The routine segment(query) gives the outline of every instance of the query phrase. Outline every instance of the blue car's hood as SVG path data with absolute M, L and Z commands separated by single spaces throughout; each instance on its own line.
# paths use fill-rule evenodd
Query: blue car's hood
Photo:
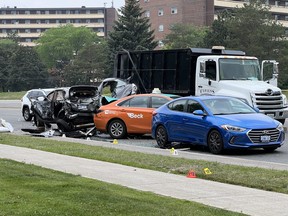
M 235 126 L 253 129 L 254 128 L 260 129 L 271 128 L 276 128 L 279 124 L 280 123 L 276 121 L 270 117 L 260 113 L 255 113 L 253 114 L 241 114 L 233 115 L 235 114 L 229 115 L 216 115 L 214 116 L 216 121 L 217 121 L 218 125 L 223 124 L 227 124 Z

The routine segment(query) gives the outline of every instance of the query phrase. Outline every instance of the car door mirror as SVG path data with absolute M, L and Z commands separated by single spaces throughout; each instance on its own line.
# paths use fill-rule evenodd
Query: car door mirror
M 201 110 L 195 110 L 193 113 L 194 115 L 205 116 L 206 114 Z

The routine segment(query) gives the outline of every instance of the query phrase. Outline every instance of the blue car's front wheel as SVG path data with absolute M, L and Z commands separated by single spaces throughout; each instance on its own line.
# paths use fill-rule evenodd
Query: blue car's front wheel
M 164 126 L 161 125 L 157 127 L 155 135 L 156 141 L 159 147 L 162 148 L 166 148 L 170 146 L 170 142 L 168 141 L 168 137 L 167 132 Z
M 222 137 L 219 131 L 215 130 L 212 130 L 208 135 L 207 143 L 208 145 L 209 151 L 214 154 L 218 154 L 222 153 L 224 148 L 223 141 Z

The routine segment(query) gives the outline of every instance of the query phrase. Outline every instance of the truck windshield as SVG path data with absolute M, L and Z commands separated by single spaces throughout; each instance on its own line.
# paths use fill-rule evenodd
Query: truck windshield
M 226 58 L 228 59 L 219 59 L 220 80 L 262 80 L 259 63 L 257 59 L 232 59 Z

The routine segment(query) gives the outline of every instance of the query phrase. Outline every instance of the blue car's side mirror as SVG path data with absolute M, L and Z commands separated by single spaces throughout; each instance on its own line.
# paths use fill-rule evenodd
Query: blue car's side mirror
M 205 116 L 206 114 L 201 110 L 196 110 L 192 113 L 195 115 Z

